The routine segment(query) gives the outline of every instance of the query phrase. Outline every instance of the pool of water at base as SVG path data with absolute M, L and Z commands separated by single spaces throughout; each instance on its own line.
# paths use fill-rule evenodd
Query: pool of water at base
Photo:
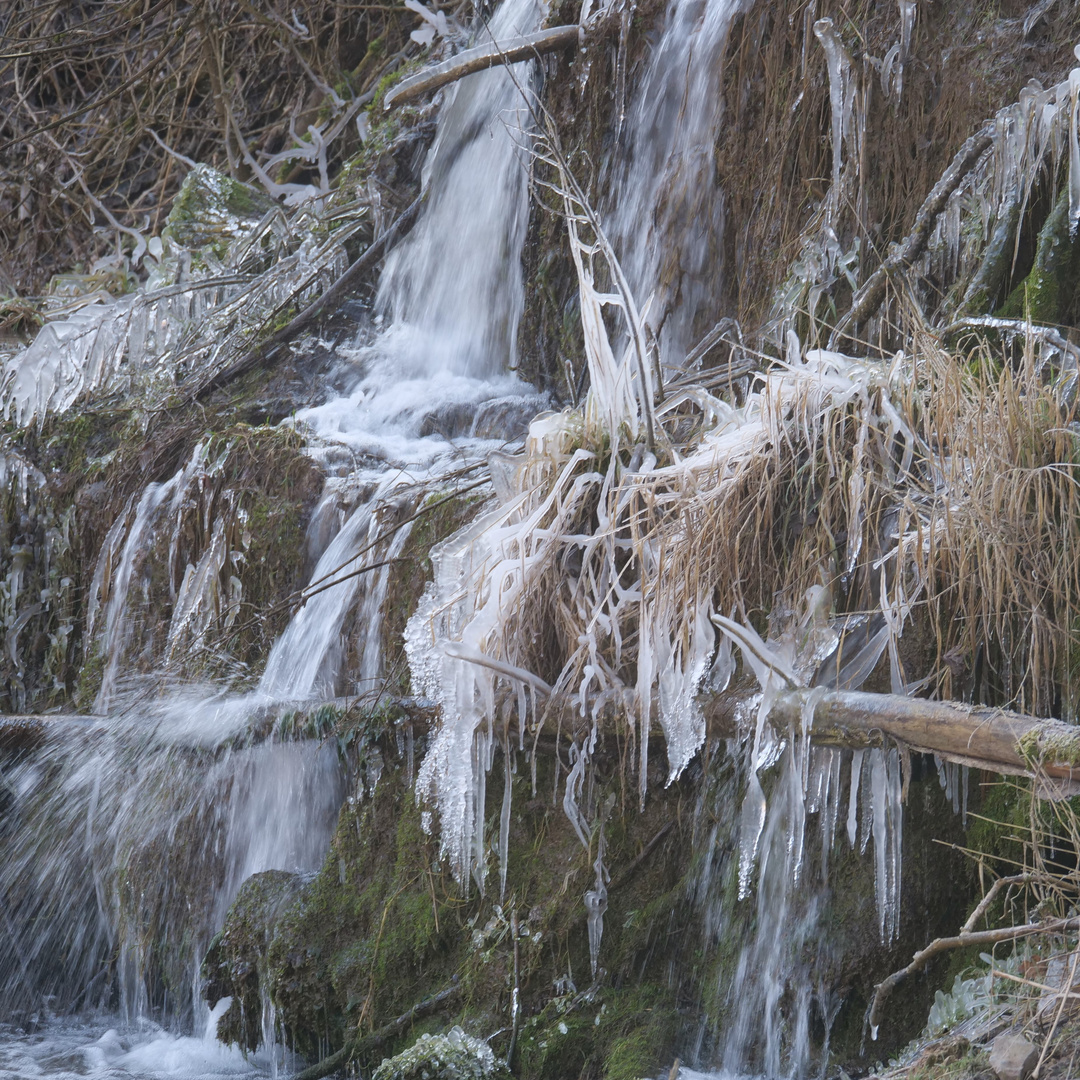
M 203 1036 L 185 1036 L 172 1033 L 147 1020 L 125 1027 L 115 1015 L 101 1014 L 72 1018 L 45 1019 L 33 1032 L 10 1025 L 0 1025 L 0 1080 L 128 1080 L 135 1077 L 150 1080 L 231 1080 L 240 1077 L 287 1077 L 295 1070 L 290 1056 L 278 1048 L 276 1061 L 267 1053 L 244 1055 L 237 1047 L 221 1044 L 213 1035 L 217 1021 L 229 1002 L 227 998 L 212 1011 Z

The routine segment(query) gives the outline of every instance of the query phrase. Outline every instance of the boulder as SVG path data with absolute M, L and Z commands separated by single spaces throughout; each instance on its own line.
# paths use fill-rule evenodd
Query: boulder
M 999 1080 L 1027 1080 L 1038 1062 L 1039 1056 L 1039 1049 L 1021 1035 L 1007 1032 L 998 1036 L 994 1041 L 990 1054 L 990 1067 Z
M 496 1059 L 494 1053 L 485 1041 L 467 1035 L 460 1027 L 456 1026 L 444 1035 L 422 1035 L 412 1047 L 392 1058 L 384 1059 L 373 1075 L 372 1080 L 484 1080 L 509 1078 L 509 1074 L 502 1062 Z

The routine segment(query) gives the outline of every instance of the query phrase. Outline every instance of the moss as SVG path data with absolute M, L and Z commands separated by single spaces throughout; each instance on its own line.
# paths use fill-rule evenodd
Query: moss
M 1030 274 L 1013 290 L 998 314 L 1010 318 L 1029 318 L 1036 323 L 1057 324 L 1074 324 L 1080 314 L 1080 237 L 1070 235 L 1068 191 L 1066 187 L 1061 193 L 1039 234 L 1034 262 Z
M 262 1006 L 260 993 L 267 974 L 265 964 L 269 946 L 283 913 L 295 901 L 302 884 L 299 876 L 278 869 L 253 875 L 244 882 L 226 918 L 225 927 L 215 939 L 205 957 L 202 970 L 208 1000 L 215 1001 L 227 996 L 234 998 L 218 1022 L 218 1037 L 224 1042 L 237 1044 L 249 1052 L 257 1049 L 262 1036 Z
M 243 233 L 246 223 L 257 221 L 277 206 L 268 196 L 254 188 L 222 174 L 207 165 L 199 164 L 187 174 L 174 200 L 162 236 L 186 247 L 194 249 L 210 248 L 218 259 L 223 257 L 231 241 Z
M 573 996 L 553 998 L 538 1016 L 532 1018 L 526 1023 L 521 1036 L 517 1058 L 517 1074 L 524 1080 L 548 1078 L 585 1076 L 589 1074 L 588 1065 L 593 1055 L 598 1017 L 602 1008 L 600 1002 L 576 1000 Z
M 932 1046 L 904 1073 L 906 1080 L 972 1080 L 995 1076 L 989 1069 L 989 1054 L 986 1050 L 969 1048 L 965 1050 L 951 1049 L 954 1044 L 946 1043 L 946 1048 L 942 1050 Z
M 1080 730 L 1075 732 L 1055 730 L 1048 733 L 1038 728 L 1032 728 L 1018 740 L 1017 748 L 1026 760 L 1033 763 L 1048 762 L 1075 767 L 1080 764 Z
M 625 1080 L 658 1075 L 661 1067 L 669 1064 L 675 1055 L 676 1037 L 682 1026 L 682 1019 L 672 1003 L 670 995 L 654 987 L 628 989 L 605 995 L 604 1005 L 599 1018 L 598 1031 L 604 1080 Z
M 422 869 L 432 865 L 436 853 L 420 826 L 420 813 L 411 799 L 399 806 L 397 783 L 386 776 L 375 782 L 375 791 L 349 799 L 343 807 L 324 868 L 282 922 L 282 929 L 270 947 L 268 960 L 276 1002 L 287 1029 L 302 1053 L 317 1053 L 320 1045 L 341 1045 L 345 1032 L 359 1025 L 366 1030 L 412 1006 L 450 978 L 440 962 L 442 936 L 455 921 L 447 903 L 434 898 L 434 881 Z M 373 763 L 381 763 L 381 752 L 368 741 L 358 755 Z
M 74 702 L 81 711 L 90 711 L 101 687 L 105 668 L 105 657 L 96 643 L 92 648 L 89 656 L 79 669 L 78 679 L 73 695 Z

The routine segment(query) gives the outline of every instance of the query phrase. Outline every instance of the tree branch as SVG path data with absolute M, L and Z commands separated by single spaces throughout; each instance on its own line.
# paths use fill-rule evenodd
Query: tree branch
M 402 1030 L 417 1020 L 437 1011 L 460 994 L 460 987 L 456 982 L 452 986 L 418 1004 L 366 1037 L 352 1037 L 340 1050 L 297 1074 L 295 1080 L 318 1080 L 340 1070 L 354 1057 L 377 1049 Z
M 924 251 L 937 220 L 951 196 L 993 142 L 989 127 L 985 127 L 966 140 L 917 213 L 912 230 L 895 251 L 890 254 L 853 297 L 851 308 L 835 327 L 829 339 L 829 348 L 833 349 L 874 315 L 884 298 L 889 279 L 896 274 L 907 270 Z
M 1024 924 L 1020 926 L 970 933 L 962 933 L 954 937 L 936 939 L 923 949 L 916 952 L 910 964 L 886 978 L 876 988 L 869 1019 L 872 1030 L 881 1023 L 884 1004 L 893 989 L 910 975 L 919 971 L 933 958 L 943 952 L 968 946 L 991 945 L 1040 933 L 1063 933 L 1080 929 L 1080 918 L 1070 918 Z
M 1038 718 L 994 708 L 884 694 L 837 691 L 825 693 L 816 706 L 811 734 L 814 742 L 849 747 L 881 746 L 889 739 L 900 741 L 916 751 L 934 753 L 951 761 L 999 773 L 1028 776 L 1056 781 L 1071 794 L 1080 782 L 1080 728 L 1055 719 Z M 802 709 L 811 691 L 801 688 L 779 694 L 768 717 L 774 725 L 801 724 Z M 727 695 L 704 703 L 706 714 L 717 724 L 734 726 L 735 697 Z
M 229 383 L 259 364 L 276 358 L 286 346 L 314 324 L 326 313 L 333 310 L 391 248 L 410 230 L 418 215 L 424 197 L 422 193 L 401 213 L 390 227 L 364 251 L 326 291 L 282 328 L 235 362 L 194 389 L 192 396 L 197 399 Z
M 501 43 L 493 42 L 465 51 L 443 62 L 436 64 L 401 82 L 384 96 L 384 109 L 388 110 L 394 106 L 414 99 L 473 73 L 499 65 L 508 65 L 577 44 L 580 27 L 576 24 L 555 27 Z

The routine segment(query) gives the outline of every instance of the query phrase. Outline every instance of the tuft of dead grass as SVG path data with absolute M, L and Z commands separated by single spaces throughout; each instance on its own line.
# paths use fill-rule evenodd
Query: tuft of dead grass
M 309 124 L 324 129 L 373 96 L 376 83 L 400 58 L 416 19 L 398 3 L 315 0 L 222 0 L 81 0 L 51 3 L 16 0 L 0 9 L 0 232 L 0 294 L 41 294 L 53 275 L 132 247 L 129 230 L 156 235 L 186 171 L 183 159 L 210 163 L 244 181 L 252 174 L 246 152 L 263 162 L 309 140 Z M 317 165 L 298 156 L 277 163 L 273 179 L 279 182 L 318 181 Z M 346 123 L 326 153 L 331 174 L 360 145 L 356 126 Z

